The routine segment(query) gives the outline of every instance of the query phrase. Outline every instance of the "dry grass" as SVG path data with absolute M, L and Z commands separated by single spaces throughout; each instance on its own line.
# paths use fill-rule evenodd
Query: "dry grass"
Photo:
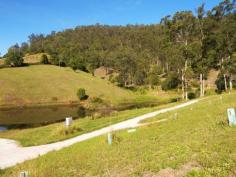
M 89 74 L 82 72 L 83 71 L 75 72 L 69 68 L 61 68 L 56 66 L 46 65 L 34 65 L 34 66 L 14 68 L 6 68 L 0 69 L 0 105 L 16 105 L 35 104 L 58 103 L 70 103 L 77 100 L 76 91 L 77 93 L 78 88 L 85 88 L 87 93 L 91 97 L 99 97 L 110 103 L 116 103 L 122 100 L 130 100 L 136 96 L 131 92 L 115 86 L 111 84 L 107 81 L 94 77 Z M 57 98 L 56 101 L 52 98 Z

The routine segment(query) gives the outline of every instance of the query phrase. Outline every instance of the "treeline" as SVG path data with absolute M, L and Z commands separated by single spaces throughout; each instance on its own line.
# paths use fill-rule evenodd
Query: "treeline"
M 121 86 L 142 85 L 157 85 L 159 82 L 159 75 L 166 74 L 172 82 L 174 78 L 174 85 L 180 86 L 183 90 L 183 97 L 186 97 L 190 79 L 199 79 L 200 75 L 205 79 L 209 70 L 213 68 L 221 70 L 219 77 L 219 84 L 225 81 L 222 89 L 227 89 L 227 84 L 231 88 L 233 84 L 233 76 L 236 72 L 236 67 L 234 53 L 236 50 L 236 17 L 235 0 L 225 0 L 207 12 L 204 7 L 204 4 L 197 8 L 197 12 L 185 11 L 177 12 L 172 16 L 167 16 L 162 19 L 160 24 L 152 25 L 142 25 L 110 26 L 97 24 L 92 26 L 79 26 L 74 29 L 68 29 L 61 32 L 54 32 L 45 36 L 41 34 L 37 35 L 34 34 L 30 35 L 28 43 L 24 43 L 20 46 L 20 50 L 23 54 L 30 53 L 38 53 L 42 52 L 47 53 L 51 56 L 50 60 L 52 64 L 63 66 L 69 66 L 75 69 L 80 69 L 88 72 L 93 73 L 95 69 L 101 66 L 111 67 L 116 70 L 119 74 L 115 79 Z M 171 83 L 166 83 L 166 87 L 172 87 Z

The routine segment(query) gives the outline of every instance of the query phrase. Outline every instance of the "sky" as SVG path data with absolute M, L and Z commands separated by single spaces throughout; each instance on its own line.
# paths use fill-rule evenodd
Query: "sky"
M 206 9 L 210 9 L 222 1 L 220 0 L 0 0 L 0 51 L 1 55 L 5 54 L 10 46 L 16 43 L 20 44 L 27 41 L 30 34 L 48 34 L 52 31 L 61 31 L 65 29 L 72 28 L 83 25 L 89 25 L 98 23 L 102 24 L 113 25 L 140 24 L 155 24 L 160 22 L 161 18 L 167 15 L 173 15 L 176 11 L 187 10 L 191 10 L 195 12 L 198 6 L 199 6 L 204 2 L 206 5 Z

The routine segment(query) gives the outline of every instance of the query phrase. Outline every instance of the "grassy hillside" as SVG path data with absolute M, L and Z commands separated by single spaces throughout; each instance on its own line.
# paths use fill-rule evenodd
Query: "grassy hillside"
M 29 171 L 31 176 L 39 177 L 50 176 L 54 177 L 71 176 L 159 176 L 169 176 L 179 174 L 183 176 L 204 176 L 221 177 L 236 176 L 236 127 L 228 127 L 226 109 L 230 107 L 236 107 L 236 93 L 219 96 L 212 96 L 194 105 L 178 110 L 177 120 L 172 118 L 176 111 L 162 114 L 153 119 L 149 120 L 154 122 L 158 119 L 168 118 L 169 121 L 150 125 L 138 128 L 136 132 L 132 133 L 127 133 L 127 131 L 121 131 L 114 134 L 114 142 L 110 147 L 106 142 L 106 135 L 95 138 L 84 142 L 78 143 L 72 146 L 56 152 L 52 152 L 37 159 L 26 162 L 9 169 L 0 171 L 0 176 L 18 176 L 19 172 L 23 170 Z
M 4 65 L 4 59 L 0 59 L 0 66 Z
M 37 54 L 26 54 L 24 57 L 24 63 L 31 64 L 35 64 L 40 63 L 42 55 L 47 53 L 39 53 Z
M 56 66 L 46 65 L 37 65 L 33 66 L 14 68 L 6 68 L 0 69 L 0 105 L 20 105 L 27 104 L 50 103 L 54 102 L 61 103 L 59 102 L 67 103 L 77 100 L 76 91 L 81 87 L 86 89 L 87 93 L 90 97 L 100 97 L 107 101 L 114 103 L 135 98 L 135 95 L 131 92 L 120 88 L 113 85 L 108 82 L 98 78 L 94 77 L 89 74 L 82 72 L 75 72 L 69 68 L 61 68 Z

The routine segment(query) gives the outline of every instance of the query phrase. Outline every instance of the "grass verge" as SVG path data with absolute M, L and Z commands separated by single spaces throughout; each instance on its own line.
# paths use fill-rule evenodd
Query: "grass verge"
M 112 124 L 120 122 L 152 111 L 177 104 L 178 103 L 171 103 L 173 104 L 164 105 L 157 107 L 146 108 L 127 110 L 126 111 L 114 112 L 109 116 L 98 118 L 93 117 L 89 117 L 78 119 L 74 121 L 72 126 L 68 128 L 65 127 L 64 123 L 56 123 L 40 127 L 35 128 L 21 129 L 12 129 L 4 132 L 0 132 L 0 137 L 3 138 L 13 139 L 19 141 L 22 146 L 29 146 L 45 144 L 51 143 L 70 138 L 95 130 L 108 126 Z
M 84 142 L 78 143 L 72 146 L 56 152 L 52 152 L 37 159 L 25 162 L 12 168 L 0 171 L 0 176 L 17 176 L 21 170 L 29 170 L 30 176 L 37 177 L 51 176 L 53 177 L 84 176 L 139 176 L 158 175 L 162 169 L 181 169 L 181 166 L 190 162 L 195 162 L 200 166 L 200 170 L 191 170 L 186 172 L 185 176 L 198 176 L 227 177 L 236 175 L 236 127 L 228 127 L 226 109 L 230 107 L 236 107 L 236 93 L 229 95 L 217 96 L 210 97 L 194 105 L 178 110 L 178 118 L 170 120 L 166 122 L 138 128 L 136 132 L 132 133 L 125 131 L 116 132 L 114 136 L 114 142 L 110 147 L 106 141 L 106 135 L 95 138 Z M 156 119 L 171 117 L 176 111 L 158 115 Z

